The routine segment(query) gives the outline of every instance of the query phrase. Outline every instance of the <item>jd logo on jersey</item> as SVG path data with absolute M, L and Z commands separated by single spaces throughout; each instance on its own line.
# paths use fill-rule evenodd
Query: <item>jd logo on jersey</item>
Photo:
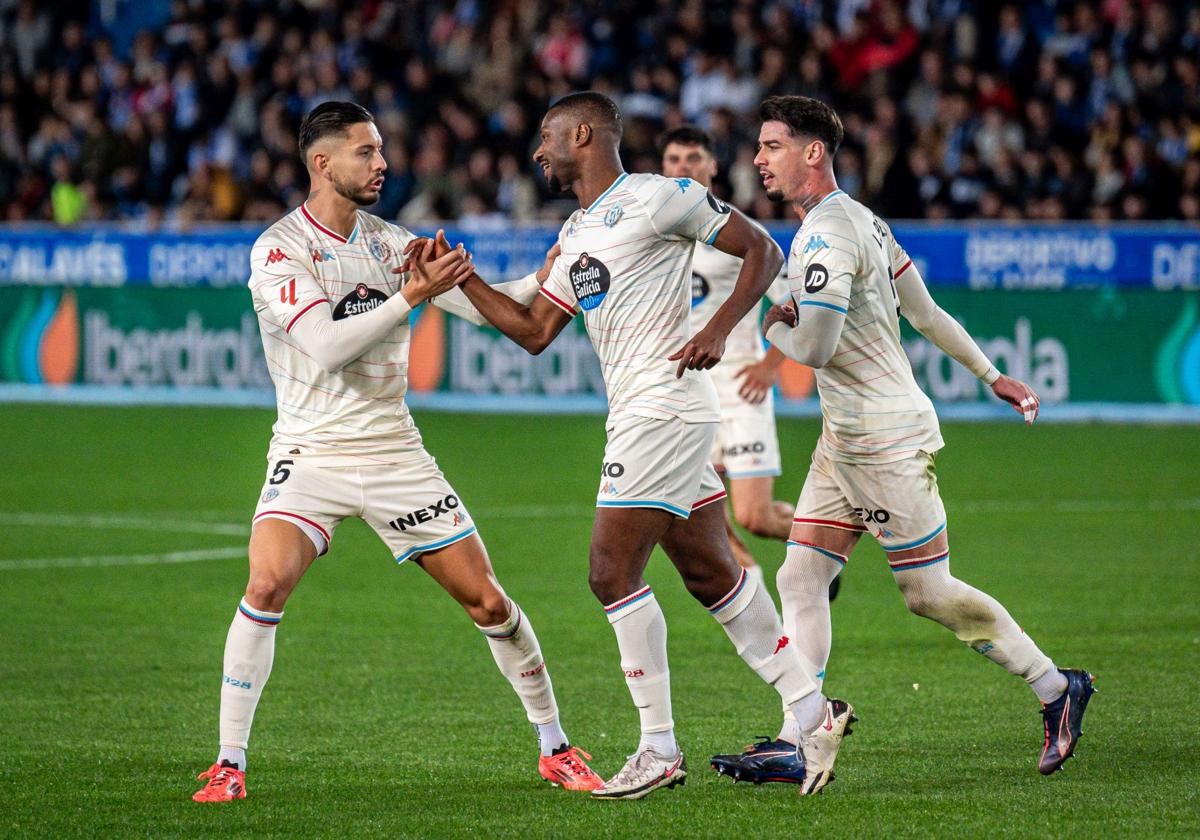
M 809 293 L 814 293 L 819 291 L 825 287 L 828 281 L 829 277 L 827 269 L 822 265 L 818 263 L 814 263 L 809 266 L 805 275 L 804 284 L 804 290 Z
M 583 252 L 569 270 L 570 279 L 577 299 L 584 310 L 593 310 L 600 305 L 608 293 L 611 282 L 610 272 L 602 262 Z
M 693 272 L 692 279 L 692 293 L 691 306 L 695 307 L 705 300 L 709 294 L 711 289 L 709 282 L 701 275 Z
M 355 290 L 338 302 L 333 311 L 333 319 L 338 320 L 370 311 L 382 305 L 389 297 L 381 291 L 369 287 L 360 283 Z

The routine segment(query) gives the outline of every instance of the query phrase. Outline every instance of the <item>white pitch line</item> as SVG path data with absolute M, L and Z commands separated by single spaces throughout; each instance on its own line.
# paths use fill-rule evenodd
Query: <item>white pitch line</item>
M 49 526 L 84 527 L 120 530 L 144 530 L 231 536 L 247 536 L 251 530 L 248 524 L 204 522 L 187 519 L 161 517 L 152 515 L 136 516 L 100 513 L 75 513 L 9 512 L 0 514 L 0 525 L 32 526 L 37 527 Z M 172 512 L 169 517 L 179 517 L 182 513 Z
M 187 563 L 244 557 L 247 551 L 244 546 L 136 555 L 113 555 L 47 558 L 34 558 L 0 561 L 0 571 L 34 570 L 54 568 L 72 568 L 122 566 L 139 566 Z

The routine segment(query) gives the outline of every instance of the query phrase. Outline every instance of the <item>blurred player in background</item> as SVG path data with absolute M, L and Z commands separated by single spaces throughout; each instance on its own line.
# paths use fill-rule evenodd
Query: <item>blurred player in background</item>
M 781 474 L 781 461 L 775 422 L 773 389 L 784 355 L 774 346 L 764 351 L 759 325 L 760 314 L 757 305 L 730 331 L 724 355 L 710 373 L 720 402 L 721 420 L 712 455 L 713 465 L 727 479 L 733 515 L 738 525 L 757 536 L 786 542 L 791 529 L 794 505 L 773 499 L 774 478 Z M 700 331 L 733 292 L 742 261 L 702 242 L 696 244 L 692 264 L 692 332 Z M 718 170 L 711 137 L 699 127 L 684 125 L 666 132 L 659 141 L 663 176 L 670 178 L 688 178 L 710 189 Z M 735 559 L 752 575 L 762 582 L 763 571 L 727 519 L 727 534 Z M 788 300 L 786 276 L 779 277 L 766 294 L 774 304 Z M 830 599 L 835 598 L 840 578 L 835 577 L 830 586 Z
M 1024 383 L 1000 374 L 962 326 L 933 302 L 916 267 L 881 219 L 837 188 L 831 163 L 844 134 L 841 121 L 831 107 L 807 97 L 783 96 L 763 102 L 757 166 L 770 199 L 789 202 L 803 222 L 792 244 L 788 273 L 794 305 L 771 308 L 764 320 L 767 338 L 787 356 L 815 368 L 824 424 L 798 504 L 786 559 L 777 577 L 787 631 L 823 676 L 832 641 L 826 586 L 839 573 L 862 533 L 869 532 L 883 548 L 909 610 L 944 625 L 971 648 L 1027 682 L 1043 705 L 1045 739 L 1038 770 L 1049 775 L 1071 756 L 1081 733 L 1082 716 L 1094 689 L 1092 676 L 1084 670 L 1060 670 L 1030 639 L 999 602 L 950 575 L 946 513 L 937 486 L 933 455 L 944 446 L 933 405 L 916 384 L 901 342 L 900 314 L 940 349 L 969 369 L 1032 425 L 1039 411 L 1038 396 Z M 789 720 L 778 740 L 793 743 L 802 730 Z
M 552 783 L 578 790 L 592 790 L 601 783 L 563 732 L 548 671 L 528 618 L 500 587 L 470 514 L 425 448 L 405 402 L 411 309 L 427 300 L 455 312 L 457 307 L 439 297 L 471 274 L 472 264 L 461 250 L 449 250 L 436 261 L 407 261 L 432 244 L 361 209 L 378 201 L 386 167 L 372 114 L 350 102 L 327 102 L 314 109 L 301 124 L 299 146 L 312 183 L 308 200 L 260 235 L 252 251 L 250 287 L 279 408 L 268 455 L 268 472 L 255 515 L 249 550 L 250 579 L 226 638 L 220 708 L 220 748 L 215 763 L 199 777 L 207 783 L 193 798 L 204 803 L 245 798 L 246 751 L 253 715 L 271 670 L 276 630 L 289 595 L 316 558 L 327 551 L 336 528 L 346 517 L 361 517 L 376 531 L 399 563 L 412 559 L 461 604 L 488 642 L 497 665 L 516 691 L 540 739 L 539 773 Z M 530 276 L 516 285 L 536 290 L 539 278 Z
M 589 581 L 615 632 L 627 685 L 640 716 L 642 740 L 623 768 L 591 796 L 634 799 L 684 781 L 688 767 L 674 735 L 664 615 L 643 576 L 652 548 L 661 544 L 692 595 L 709 609 L 751 668 L 776 689 L 805 732 L 798 740 L 803 758 L 792 747 L 793 771 L 806 793 L 816 792 L 827 783 L 836 753 L 828 733 L 840 733 L 851 713 L 846 702 L 825 700 L 781 627 L 767 590 L 736 565 L 725 536 L 724 489 L 709 459 L 719 420 L 719 404 L 706 370 L 721 360 L 727 335 L 761 299 L 783 262 L 778 248 L 764 230 L 690 180 L 623 172 L 618 152 L 623 127 L 616 105 L 604 95 L 590 92 L 566 96 L 553 105 L 542 121 L 536 159 L 554 192 L 572 191 L 581 203 L 559 233 L 560 252 L 538 297 L 528 308 L 489 288 L 476 274 L 463 285 L 464 292 L 492 324 L 531 353 L 541 352 L 581 310 L 602 366 L 610 408 L 589 562 Z M 733 292 L 694 336 L 689 324 L 692 252 L 697 242 L 706 242 L 743 260 Z

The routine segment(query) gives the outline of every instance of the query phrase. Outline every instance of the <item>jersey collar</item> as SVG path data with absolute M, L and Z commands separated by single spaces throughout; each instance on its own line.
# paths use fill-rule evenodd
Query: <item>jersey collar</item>
M 592 210 L 596 208 L 617 186 L 621 184 L 626 177 L 628 177 L 628 173 L 623 172 L 615 180 L 587 209 L 585 215 L 589 214 Z
M 320 223 L 316 219 L 307 208 L 306 202 L 301 204 L 300 209 L 303 215 L 311 225 L 324 234 L 342 243 L 353 243 L 356 239 L 359 231 L 359 227 L 356 215 L 356 223 L 349 238 L 343 237 Z

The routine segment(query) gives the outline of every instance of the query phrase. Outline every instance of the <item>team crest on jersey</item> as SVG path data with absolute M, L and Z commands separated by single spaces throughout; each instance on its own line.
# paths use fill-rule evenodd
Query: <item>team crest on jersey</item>
M 822 265 L 818 263 L 812 263 L 808 268 L 805 275 L 804 284 L 804 290 L 809 293 L 814 293 L 818 292 L 825 287 L 828 281 L 829 277 L 827 269 Z
M 381 291 L 360 283 L 354 290 L 337 303 L 333 310 L 333 319 L 338 320 L 371 311 L 384 303 L 389 297 Z
M 577 299 L 584 310 L 593 310 L 600 305 L 608 293 L 611 282 L 610 272 L 602 262 L 583 252 L 569 270 L 569 276 Z
M 805 254 L 823 249 L 830 248 L 830 247 L 820 234 L 815 234 L 810 236 L 806 243 L 802 253 Z
M 261 496 L 262 503 L 270 502 L 279 496 L 279 490 L 275 488 L 268 488 Z
M 624 213 L 623 207 L 618 205 L 611 208 L 606 214 L 604 218 L 604 223 L 606 227 L 612 228 L 620 221 Z
M 709 282 L 700 274 L 693 272 L 692 279 L 692 291 L 691 306 L 694 307 L 698 305 L 707 298 L 711 290 Z
M 392 256 L 392 250 L 390 245 L 381 239 L 375 238 L 371 238 L 368 244 L 368 248 L 371 254 L 380 262 L 386 262 L 390 260 Z

